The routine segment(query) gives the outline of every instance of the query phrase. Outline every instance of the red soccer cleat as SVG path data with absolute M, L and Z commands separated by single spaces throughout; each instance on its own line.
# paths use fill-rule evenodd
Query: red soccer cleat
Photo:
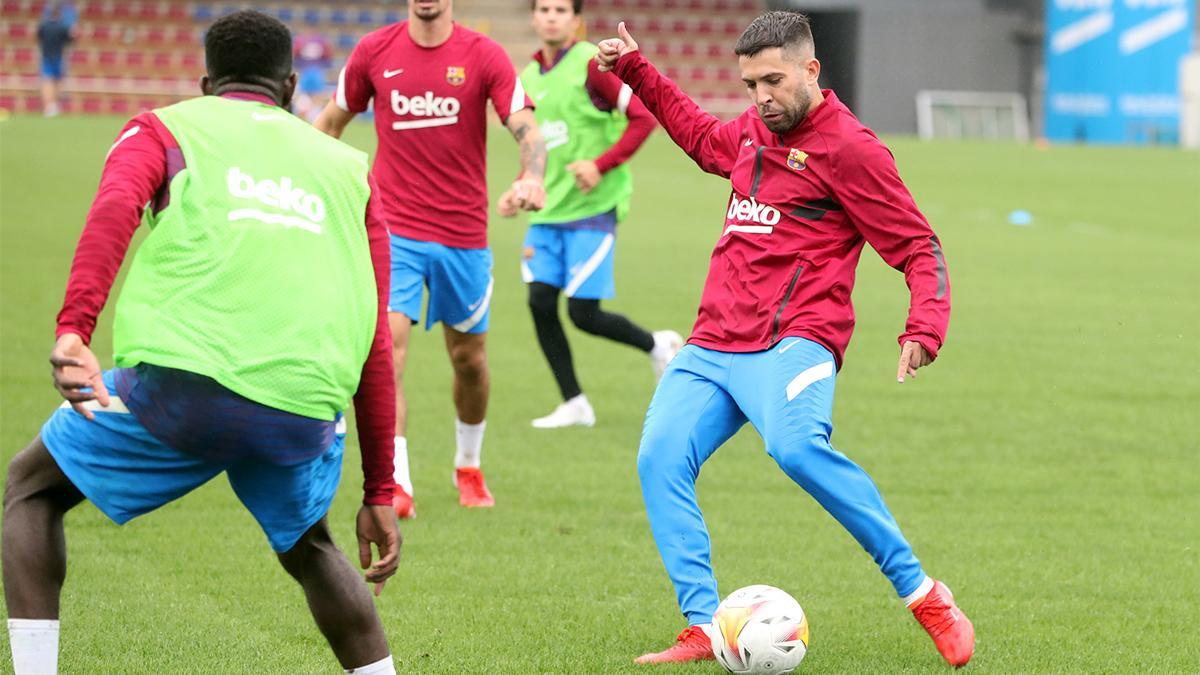
M 715 659 L 710 638 L 700 626 L 689 626 L 678 635 L 675 644 L 663 651 L 655 653 L 649 653 L 635 659 L 635 663 L 640 664 L 673 663 L 698 661 Z
M 482 471 L 478 468 L 457 468 L 455 474 L 455 482 L 460 494 L 460 505 L 468 507 L 494 507 L 495 501 L 487 486 Z
M 397 485 L 394 491 L 392 504 L 398 519 L 412 519 L 416 517 L 414 499 L 401 486 Z
M 916 619 L 929 634 L 942 657 L 952 666 L 959 667 L 966 665 L 973 655 L 975 640 L 973 624 L 955 604 L 952 593 L 941 581 L 935 581 L 932 590 L 911 609 Z

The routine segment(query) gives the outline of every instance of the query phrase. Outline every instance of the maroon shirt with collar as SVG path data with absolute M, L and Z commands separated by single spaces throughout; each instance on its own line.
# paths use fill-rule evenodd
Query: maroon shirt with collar
M 127 122 L 107 155 L 98 190 L 88 214 L 73 259 L 64 304 L 58 316 L 56 336 L 74 332 L 89 344 L 99 314 L 104 307 L 135 230 L 141 221 L 143 208 L 165 208 L 170 180 L 185 166 L 179 143 L 153 112 L 142 112 Z M 365 504 L 391 505 L 393 488 L 394 383 L 391 360 L 392 341 L 385 311 L 390 274 L 390 253 L 387 224 L 382 215 L 376 186 L 371 180 L 371 195 L 365 216 L 372 261 L 379 293 L 379 306 L 376 333 L 354 400 L 358 433 L 363 455 Z M 224 97 L 275 105 L 270 98 L 246 93 L 231 93 Z
M 889 265 L 903 272 L 912 297 L 907 321 L 899 342 L 916 341 L 934 358 L 945 339 L 950 313 L 950 289 L 941 244 L 898 175 L 894 159 L 884 144 L 829 91 L 798 126 L 781 137 L 768 130 L 754 106 L 726 124 L 704 111 L 637 51 L 619 59 L 614 70 L 658 119 L 671 137 L 704 171 L 731 179 L 732 192 L 710 267 L 690 343 L 727 353 L 767 350 L 789 335 L 808 338 L 830 349 L 840 368 L 855 322 L 851 296 L 857 265 L 864 243 L 869 243 Z

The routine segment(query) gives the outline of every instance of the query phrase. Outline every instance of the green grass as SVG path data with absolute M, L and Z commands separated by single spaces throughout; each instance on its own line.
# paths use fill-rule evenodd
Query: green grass
M 835 444 L 871 472 L 929 572 L 949 581 L 978 630 L 974 670 L 988 672 L 1197 672 L 1200 667 L 1195 621 L 1200 599 L 1200 461 L 1196 416 L 1200 402 L 1200 156 L 1179 151 L 922 143 L 892 140 L 903 175 L 942 238 L 953 282 L 954 314 L 948 342 L 937 364 L 903 387 L 894 383 L 897 336 L 907 304 L 903 278 L 866 252 L 854 296 L 860 323 L 838 386 Z M 417 333 L 410 351 L 410 436 L 420 518 L 406 525 L 402 569 L 378 602 L 399 667 L 413 673 L 635 673 L 631 658 L 668 642 L 683 625 L 644 518 L 633 462 L 653 379 L 643 354 L 571 332 L 580 375 L 600 418 L 596 429 L 534 432 L 527 423 L 557 403 L 554 385 L 535 343 L 517 267 L 524 224 L 496 218 L 491 230 L 497 263 L 490 354 L 494 385 L 484 463 L 499 506 L 486 512 L 460 510 L 450 483 L 453 436 L 448 367 L 439 334 Z M 63 672 L 334 672 L 337 666 L 308 616 L 302 598 L 222 479 L 155 513 L 118 529 L 87 504 L 68 515 L 69 573 L 63 600 Z M 942 672 L 936 653 L 854 541 L 775 467 L 752 432 L 742 432 L 712 459 L 700 480 L 700 494 L 714 539 L 714 563 L 724 593 L 753 582 L 780 585 L 801 600 L 812 621 L 813 642 L 804 672 Z M 57 403 L 45 361 L 74 246 L 119 119 L 17 119 L 0 123 L 0 455 L 6 460 L 27 443 Z M 702 175 L 660 132 L 634 162 L 638 185 L 632 218 L 621 227 L 616 308 L 652 328 L 689 329 L 729 190 L 722 180 Z M 351 551 L 360 472 L 353 450 L 330 519 L 342 548 Z M 496 189 L 515 172 L 515 147 L 502 131 L 493 134 L 490 174 Z M 1034 213 L 1032 227 L 1009 226 L 1005 215 L 1018 208 Z M 104 315 L 95 343 L 107 358 L 111 315 Z M 711 662 L 654 672 L 718 673 Z M 357 125 L 349 140 L 371 148 L 371 129 Z

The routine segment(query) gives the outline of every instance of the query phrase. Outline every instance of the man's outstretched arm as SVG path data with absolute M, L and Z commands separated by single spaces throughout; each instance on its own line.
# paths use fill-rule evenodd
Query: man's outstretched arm
M 348 125 L 355 117 L 356 113 L 341 109 L 335 101 L 331 100 L 325 107 L 314 122 L 313 126 L 323 133 L 335 138 L 340 138 Z
M 739 128 L 736 122 L 722 124 L 718 118 L 704 111 L 673 82 L 658 71 L 640 52 L 637 45 L 622 21 L 618 26 L 619 37 L 601 41 L 596 58 L 601 71 L 611 70 L 627 84 L 661 124 L 673 141 L 691 157 L 704 171 L 728 178 L 735 162 L 739 148 Z

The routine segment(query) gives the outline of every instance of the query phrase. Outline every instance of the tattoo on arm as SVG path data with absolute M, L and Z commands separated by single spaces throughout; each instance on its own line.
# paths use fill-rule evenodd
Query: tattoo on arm
M 509 120 L 513 123 L 510 129 L 519 146 L 523 171 L 525 175 L 540 178 L 544 177 L 546 164 L 546 147 L 543 139 L 536 125 L 526 120 Z

